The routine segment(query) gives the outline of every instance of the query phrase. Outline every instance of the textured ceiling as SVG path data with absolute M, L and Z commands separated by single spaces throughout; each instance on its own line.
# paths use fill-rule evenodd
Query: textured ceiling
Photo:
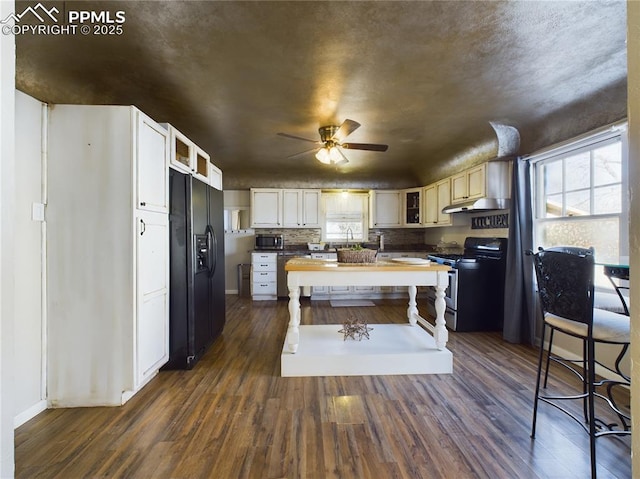
M 53 103 L 134 104 L 156 120 L 174 125 L 212 155 L 224 172 L 224 188 L 245 188 L 253 186 L 398 187 L 422 185 L 497 154 L 497 140 L 489 121 L 512 125 L 520 131 L 522 154 L 626 117 L 626 1 L 584 1 L 284 2 L 257 1 L 43 2 L 48 7 L 56 5 L 63 14 L 72 10 L 126 12 L 122 35 L 17 35 L 17 88 L 43 101 Z M 389 144 L 387 153 L 345 150 L 350 163 L 338 168 L 320 164 L 311 153 L 294 158 L 289 156 L 314 146 L 309 143 L 277 136 L 278 131 L 317 140 L 319 126 L 340 123 L 347 117 L 363 124 L 348 141 Z M 38 2 L 16 2 L 16 12 Z

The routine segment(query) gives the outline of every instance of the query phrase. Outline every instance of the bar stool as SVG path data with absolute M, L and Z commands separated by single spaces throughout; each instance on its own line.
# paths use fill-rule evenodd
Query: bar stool
M 630 378 L 620 370 L 620 363 L 629 347 L 630 335 L 630 324 L 629 317 L 609 311 L 594 309 L 594 260 L 593 249 L 570 247 L 556 247 L 545 250 L 541 248 L 535 253 L 528 251 L 533 257 L 543 318 L 542 336 L 538 364 L 531 437 L 535 439 L 537 414 L 539 401 L 550 404 L 571 417 L 589 434 L 590 446 L 591 476 L 596 478 L 596 438 L 609 435 L 630 435 L 630 413 L 619 406 L 614 397 L 614 388 L 624 386 L 630 386 Z M 573 395 L 541 394 L 542 365 L 545 349 L 545 332 L 550 329 L 544 379 L 542 389 L 546 389 L 550 361 L 565 367 L 577 376 L 582 384 L 582 392 Z M 583 346 L 583 358 L 578 360 L 567 359 L 552 353 L 553 334 L 557 331 L 581 339 Z M 619 345 L 621 349 L 612 368 L 597 361 L 595 357 L 595 343 L 603 343 Z M 617 424 L 602 420 L 595 415 L 595 399 L 604 401 L 617 417 Z M 562 401 L 582 401 L 583 417 L 580 417 L 563 405 Z M 614 379 L 595 379 L 595 364 L 610 370 Z

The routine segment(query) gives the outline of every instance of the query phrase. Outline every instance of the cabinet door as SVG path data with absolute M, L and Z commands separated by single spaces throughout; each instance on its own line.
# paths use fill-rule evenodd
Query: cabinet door
M 136 186 L 137 197 L 136 207 L 140 209 L 166 213 L 168 209 L 168 169 L 169 145 L 168 132 L 158 124 L 142 113 L 138 111 L 136 151 Z
M 417 227 L 422 226 L 422 210 L 421 199 L 422 189 L 418 188 L 408 189 L 403 191 L 403 199 L 404 213 L 403 218 L 404 226 L 413 227 Z
M 282 222 L 281 218 L 282 212 L 282 190 L 278 189 L 251 189 L 251 227 L 259 228 L 266 227 L 282 227 Z
M 424 188 L 423 192 L 424 200 L 424 220 L 423 224 L 426 226 L 430 226 L 437 225 L 438 219 L 438 192 L 437 188 L 435 184 L 428 186 Z
M 320 202 L 321 190 L 303 190 L 302 197 L 302 226 L 307 228 L 320 227 Z
M 449 178 L 446 179 L 441 181 L 436 184 L 437 194 L 437 205 L 436 209 L 437 217 L 437 225 L 451 225 L 451 214 L 442 213 L 442 209 L 451 204 L 451 183 Z
M 400 191 L 391 190 L 387 191 L 384 190 L 372 191 L 372 227 L 397 227 L 401 226 L 401 208 L 402 204 Z
M 451 199 L 452 203 L 457 203 L 462 202 L 466 200 L 468 196 L 468 177 L 466 171 L 451 177 Z
M 301 222 L 302 214 L 302 190 L 288 190 L 284 189 L 282 193 L 283 212 L 282 214 L 283 226 L 286 227 L 296 228 L 302 226 Z
M 136 388 L 141 385 L 167 361 L 169 356 L 169 297 L 168 293 L 169 275 L 168 261 L 169 255 L 168 240 L 169 242 L 168 216 L 164 214 L 140 212 L 137 216 L 136 247 L 137 269 L 137 316 L 134 347 L 135 351 Z
M 467 171 L 468 181 L 468 199 L 482 198 L 485 194 L 485 163 L 479 166 L 471 169 Z
M 210 185 L 210 177 L 209 179 L 210 167 L 209 169 L 210 158 L 208 154 L 201 149 L 194 145 L 194 152 L 193 175 L 194 177 Z

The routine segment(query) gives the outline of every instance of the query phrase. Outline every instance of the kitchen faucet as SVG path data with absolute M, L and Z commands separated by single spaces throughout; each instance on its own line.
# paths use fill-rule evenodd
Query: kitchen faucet
M 353 232 L 351 228 L 349 226 L 346 231 L 346 246 L 349 247 L 349 233 L 351 233 L 351 240 L 353 241 L 354 239 Z

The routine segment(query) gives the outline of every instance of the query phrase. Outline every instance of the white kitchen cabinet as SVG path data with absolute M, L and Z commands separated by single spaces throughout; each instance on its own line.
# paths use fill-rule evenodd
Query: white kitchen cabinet
M 250 194 L 251 218 L 251 228 L 283 228 L 282 211 L 282 189 L 261 189 L 251 189 Z
M 134 343 L 135 373 L 137 384 L 144 384 L 169 359 L 169 324 L 165 319 L 169 314 L 169 297 L 168 293 L 169 277 L 169 268 L 166 260 L 169 250 L 169 223 L 167 214 L 138 212 L 137 219 L 138 230 L 136 236 L 137 293 L 138 297 L 137 306 L 137 324 L 136 336 L 139 340 Z
M 320 190 L 285 189 L 283 192 L 283 226 L 289 228 L 315 228 L 320 227 Z
M 251 256 L 251 289 L 252 299 L 256 301 L 261 300 L 277 300 L 277 253 L 263 252 L 253 252 Z
M 169 165 L 173 168 L 184 173 L 191 174 L 194 172 L 195 154 L 196 145 L 176 128 L 169 124 L 163 122 L 162 126 L 168 130 L 169 134 L 170 148 Z
M 49 112 L 48 135 L 48 200 L 46 208 L 47 238 L 48 400 L 51 407 L 121 405 L 149 381 L 168 358 L 168 260 L 168 172 L 169 150 L 168 132 L 134 107 L 55 105 Z
M 451 204 L 464 202 L 483 197 L 485 195 L 486 175 L 486 164 L 481 165 L 471 168 L 451 177 Z
M 451 179 L 447 178 L 425 187 L 423 191 L 424 203 L 423 212 L 424 210 L 424 226 L 444 226 L 451 225 L 451 214 L 442 213 L 443 208 L 451 204 Z
M 372 190 L 370 193 L 370 227 L 377 228 L 394 227 L 398 227 L 402 226 L 402 192 L 398 190 Z
M 422 200 L 422 188 L 413 188 L 411 189 L 403 190 L 402 194 L 403 206 L 403 227 L 423 227 L 422 220 L 423 213 Z
M 252 209 L 252 227 L 257 228 L 320 228 L 320 200 L 321 190 L 299 189 L 260 189 L 251 189 Z
M 219 190 L 222 190 L 222 171 L 214 165 L 209 154 L 199 147 L 185 135 L 172 125 L 168 123 L 161 124 L 169 133 L 170 150 L 169 161 L 169 166 L 177 170 L 190 175 L 199 180 L 210 185 Z

